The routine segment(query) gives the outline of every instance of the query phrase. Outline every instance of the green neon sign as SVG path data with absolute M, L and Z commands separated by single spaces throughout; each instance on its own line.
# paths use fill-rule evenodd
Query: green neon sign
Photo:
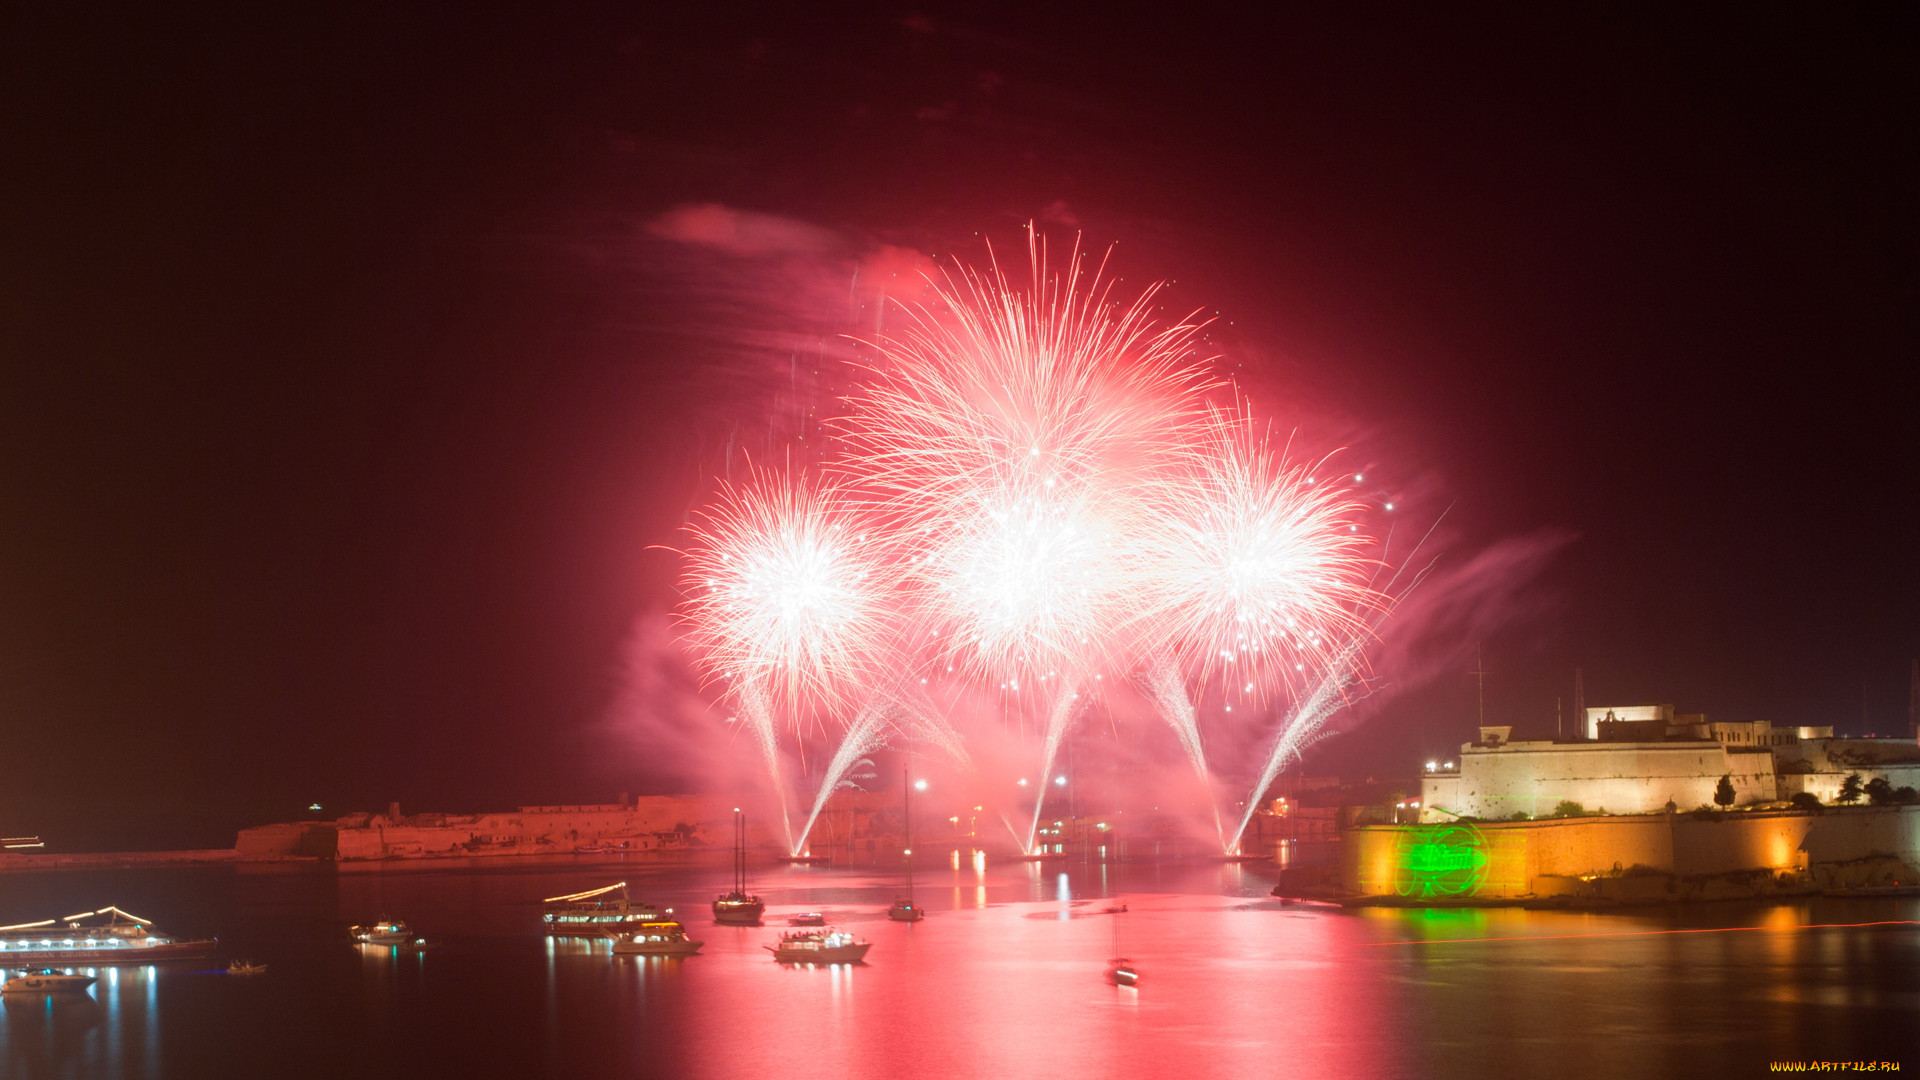
M 1464 823 L 1446 823 L 1409 829 L 1401 834 L 1396 844 L 1394 884 L 1398 896 L 1413 897 L 1475 896 L 1484 884 L 1489 858 L 1484 837 L 1478 829 Z

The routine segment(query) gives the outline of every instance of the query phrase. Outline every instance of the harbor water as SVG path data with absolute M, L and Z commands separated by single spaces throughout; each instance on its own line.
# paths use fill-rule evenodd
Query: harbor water
M 1128 1077 L 1751 1077 L 1792 1061 L 1901 1062 L 1920 1071 L 1920 900 L 1819 898 L 1778 905 L 1725 904 L 1594 913 L 1490 909 L 1347 909 L 1274 900 L 1272 865 L 994 861 L 959 851 L 918 868 L 915 897 L 930 913 L 921 924 L 890 922 L 883 911 L 904 885 L 900 874 L 869 867 L 757 867 L 751 885 L 769 904 L 763 927 L 713 926 L 707 904 L 731 882 L 725 859 L 673 867 L 585 858 L 333 865 L 250 865 L 10 874 L 0 881 L 0 922 L 22 922 L 115 903 L 179 935 L 220 937 L 216 960 L 93 970 L 99 981 L 85 995 L 8 995 L 0 1012 L 0 1075 L 10 1078 L 437 1077 L 667 1078 Z M 613 957 L 608 942 L 543 936 L 540 899 L 623 879 L 637 898 L 673 906 L 705 949 L 687 959 Z M 804 909 L 873 942 L 865 963 L 814 968 L 776 965 L 765 947 Z M 420 952 L 349 945 L 345 927 L 384 916 L 403 918 L 435 944 Z M 1138 987 L 1112 986 L 1103 976 L 1114 956 L 1130 957 L 1142 975 Z M 262 975 L 227 975 L 236 956 L 267 964 Z

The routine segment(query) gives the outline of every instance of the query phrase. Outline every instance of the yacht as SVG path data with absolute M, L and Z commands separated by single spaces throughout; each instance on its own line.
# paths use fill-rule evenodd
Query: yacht
M 689 956 L 697 953 L 704 943 L 688 939 L 683 925 L 676 921 L 661 921 L 644 924 L 635 931 L 614 936 L 612 951 L 615 955 L 658 956 Z
M 413 940 L 412 932 L 403 920 L 383 919 L 368 925 L 356 925 L 349 928 L 349 934 L 356 943 L 379 946 L 391 946 L 404 945 Z
M 151 921 L 110 906 L 65 917 L 0 927 L 0 967 L 82 964 L 88 965 L 126 963 L 143 964 L 172 959 L 195 959 L 209 956 L 218 945 L 215 939 L 183 940 L 155 929 Z
M 661 921 L 671 915 L 671 910 L 631 899 L 624 881 L 609 886 L 545 899 L 542 920 L 548 936 L 598 936 L 610 931 L 615 932 L 634 930 L 647 923 Z
M 763 946 L 773 953 L 773 958 L 780 963 L 807 963 L 824 964 L 861 962 L 872 944 L 841 930 L 830 928 L 783 933 L 777 945 Z
M 49 967 L 35 972 L 27 972 L 5 981 L 0 987 L 0 993 L 12 994 L 21 993 L 42 993 L 85 992 L 96 980 L 96 976 L 61 973 Z

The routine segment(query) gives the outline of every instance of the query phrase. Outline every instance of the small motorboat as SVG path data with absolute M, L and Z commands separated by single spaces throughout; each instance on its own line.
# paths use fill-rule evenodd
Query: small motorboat
M 234 959 L 226 970 L 229 975 L 252 975 L 265 974 L 268 965 L 244 959 Z
M 1105 974 L 1106 981 L 1116 986 L 1129 987 L 1137 985 L 1140 977 L 1137 968 L 1129 958 L 1116 958 L 1109 961 Z
M 95 976 L 62 973 L 51 968 L 46 968 L 36 971 L 23 973 L 0 984 L 0 993 L 12 994 L 83 993 L 97 980 Z
M 676 921 L 664 921 L 645 924 L 637 931 L 630 934 L 615 935 L 612 951 L 615 955 L 654 956 L 688 956 L 696 954 L 704 943 L 687 938 L 683 925 Z
M 778 944 L 765 946 L 779 963 L 802 964 L 860 963 L 872 945 L 868 942 L 836 928 L 790 932 L 782 934 Z
M 383 919 L 369 925 L 356 925 L 349 928 L 349 934 L 356 943 L 379 946 L 394 946 L 405 945 L 413 940 L 413 934 L 404 921 L 388 919 Z
M 899 898 L 894 901 L 887 911 L 887 916 L 890 920 L 905 922 L 916 922 L 922 920 L 925 916 L 924 909 L 920 908 L 914 901 L 908 898 Z
M 820 912 L 804 912 L 794 914 L 788 917 L 787 921 L 788 925 L 797 926 L 822 926 L 826 925 L 825 915 Z

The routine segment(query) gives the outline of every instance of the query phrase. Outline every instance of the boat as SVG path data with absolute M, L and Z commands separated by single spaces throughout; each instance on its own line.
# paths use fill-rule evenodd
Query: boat
M 268 965 L 243 959 L 234 959 L 227 968 L 227 973 L 231 975 L 252 975 L 265 974 Z
M 887 911 L 887 916 L 890 920 L 913 923 L 923 919 L 925 912 L 913 901 L 914 885 L 912 863 L 910 793 L 912 788 L 909 769 L 903 769 L 903 857 L 906 873 L 906 897 L 896 898 Z
M 85 992 L 96 980 L 96 976 L 62 973 L 49 967 L 36 971 L 23 973 L 0 984 L 0 993 L 12 994 L 21 993 L 70 993 Z
M 797 926 L 826 926 L 825 914 L 818 912 L 804 912 L 794 914 L 788 917 L 787 921 L 788 925 Z
M 704 943 L 687 938 L 683 924 L 676 921 L 661 921 L 644 924 L 634 932 L 615 935 L 612 951 L 615 955 L 658 956 L 689 956 L 697 953 Z
M 671 910 L 630 899 L 625 881 L 610 886 L 545 899 L 542 920 L 548 936 L 599 936 L 609 931 L 636 930 L 645 923 L 660 921 L 671 914 Z
M 1137 984 L 1140 976 L 1137 967 L 1130 958 L 1116 957 L 1109 960 L 1105 972 L 1106 981 L 1116 986 L 1131 987 Z M 1122 900 L 1119 904 L 1108 906 L 1105 911 L 1116 916 L 1112 923 L 1112 933 L 1113 951 L 1117 953 L 1120 949 L 1120 920 L 1117 916 L 1127 911 L 1127 904 Z
M 151 921 L 111 906 L 58 919 L 0 927 L 0 967 L 21 967 L 51 965 L 144 964 L 168 960 L 197 959 L 211 955 L 217 946 L 217 939 L 180 939 L 156 929 Z
M 824 964 L 861 962 L 872 944 L 836 928 L 829 928 L 782 933 L 778 944 L 763 946 L 772 952 L 775 960 L 780 963 L 809 963 Z
M 404 945 L 413 940 L 413 934 L 405 922 L 400 920 L 382 919 L 372 924 L 350 926 L 349 933 L 355 943 L 378 946 L 393 946 Z
M 714 920 L 718 923 L 729 925 L 759 925 L 765 906 L 761 898 L 746 891 L 746 845 L 744 813 L 736 807 L 734 826 L 734 882 L 733 889 L 717 898 L 712 905 Z

